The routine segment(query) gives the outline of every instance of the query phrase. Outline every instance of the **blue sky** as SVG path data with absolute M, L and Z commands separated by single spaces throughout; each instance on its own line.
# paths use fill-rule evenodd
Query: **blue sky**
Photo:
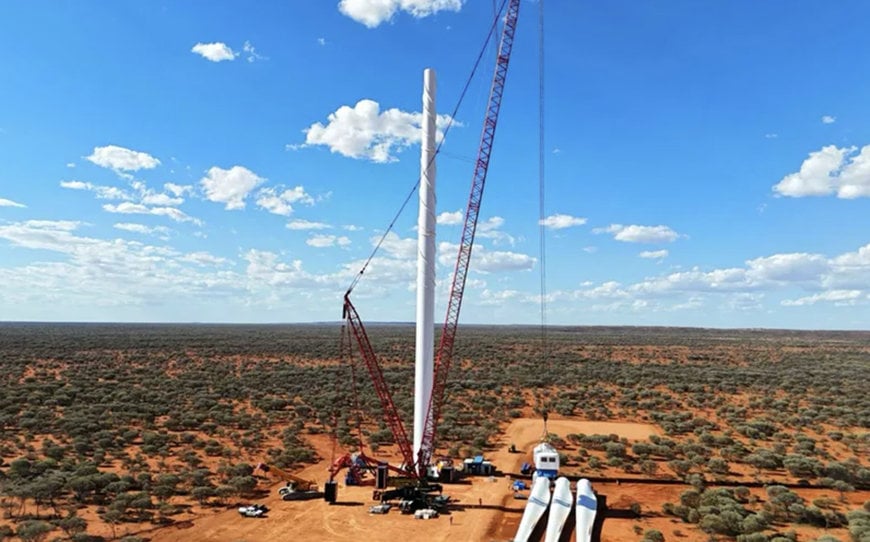
M 338 320 L 344 291 L 418 176 L 422 70 L 437 70 L 439 113 L 451 113 L 492 20 L 494 2 L 449 0 L 332 0 L 312 2 L 2 2 L 0 12 L 0 319 L 65 321 L 292 322 Z M 548 0 L 545 6 L 547 319 L 552 324 L 865 329 L 870 321 L 870 84 L 867 2 L 812 3 L 739 1 L 587 2 Z M 538 3 L 524 0 L 462 314 L 463 323 L 539 323 L 538 176 Z M 437 320 L 441 318 L 471 176 L 494 59 L 492 45 L 445 142 L 438 164 L 439 255 Z M 366 320 L 407 321 L 414 319 L 416 208 L 410 206 L 353 294 Z

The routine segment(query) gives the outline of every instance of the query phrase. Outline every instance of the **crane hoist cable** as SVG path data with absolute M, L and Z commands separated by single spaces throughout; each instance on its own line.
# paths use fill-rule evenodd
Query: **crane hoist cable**
M 508 0 L 503 0 L 491 24 L 485 40 L 476 59 L 456 104 L 450 116 L 442 137 L 436 148 L 431 161 L 435 160 L 443 145 L 475 76 L 490 42 L 493 38 L 498 25 L 499 16 L 504 10 Z M 419 186 L 420 180 L 419 175 L 413 186 L 375 246 L 367 259 L 348 287 L 345 296 L 349 295 L 361 279 L 366 270 L 409 203 Z
M 548 353 L 547 322 L 546 256 L 546 215 L 545 194 L 545 93 L 544 16 L 544 0 L 538 0 L 539 8 L 538 12 L 539 92 L 539 175 L 539 201 L 540 277 L 540 307 L 542 354 L 546 358 Z

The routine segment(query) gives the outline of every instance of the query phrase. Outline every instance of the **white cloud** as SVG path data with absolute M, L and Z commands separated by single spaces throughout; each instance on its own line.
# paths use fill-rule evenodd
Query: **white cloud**
M 314 199 L 307 193 L 301 185 L 294 188 L 285 190 L 279 193 L 276 188 L 271 187 L 260 190 L 257 196 L 256 202 L 258 206 L 274 214 L 288 216 L 293 213 L 292 203 L 299 202 L 308 205 L 314 205 Z
M 67 169 L 68 168 L 72 168 L 71 169 L 76 167 L 76 164 L 74 162 L 70 162 L 66 164 Z
M 788 253 L 786 254 L 777 254 L 747 261 L 747 273 L 750 278 L 768 281 L 798 282 L 805 281 L 819 281 L 821 276 L 830 269 L 830 265 L 826 258 L 819 254 L 796 253 Z
M 370 28 L 374 28 L 385 22 L 390 21 L 397 11 L 404 11 L 416 18 L 423 18 L 444 10 L 459 12 L 462 6 L 463 0 L 340 0 L 339 9 L 341 13 Z
M 502 231 L 501 228 L 505 222 L 504 218 L 497 216 L 493 216 L 482 222 L 478 223 L 476 232 L 476 236 L 480 238 L 491 239 L 494 244 L 508 243 L 510 245 L 514 245 L 516 241 L 514 237 Z
M 472 270 L 481 273 L 492 273 L 506 271 L 531 270 L 538 259 L 525 254 L 508 251 L 492 251 L 478 244 L 474 247 L 470 265 Z M 438 249 L 438 261 L 441 265 L 449 267 L 455 265 L 459 245 L 447 242 L 440 242 Z
M 379 104 L 372 100 L 362 99 L 353 107 L 343 106 L 329 115 L 327 124 L 315 123 L 305 130 L 306 140 L 303 145 L 289 145 L 293 149 L 318 145 L 327 146 L 331 152 L 358 159 L 368 159 L 377 163 L 391 162 L 396 160 L 394 154 L 412 144 L 418 143 L 421 138 L 422 113 L 405 112 L 394 108 L 381 112 Z M 449 115 L 439 115 L 437 121 L 439 127 L 445 126 L 450 120 Z M 444 134 L 439 130 L 437 136 L 439 140 Z
M 317 39 L 318 44 L 322 46 L 325 46 L 326 44 L 326 39 L 322 37 L 321 37 Z
M 353 232 L 358 231 L 362 231 L 363 227 L 356 225 L 351 224 L 350 225 L 346 225 L 342 226 L 344 230 Z
M 82 224 L 77 221 L 67 221 L 29 220 L 22 222 L 5 225 L 0 225 L 0 238 L 6 239 L 15 245 L 26 248 L 50 250 L 67 253 L 75 251 L 75 245 L 68 241 L 73 237 L 72 233 Z
M 181 197 L 187 193 L 193 193 L 193 187 L 189 185 L 179 185 L 171 182 L 164 184 L 164 189 L 172 194 L 177 197 Z
M 480 305 L 489 305 L 500 306 L 512 301 L 529 302 L 529 296 L 517 290 L 512 289 L 496 291 L 487 288 L 482 291 L 480 297 Z
M 206 252 L 184 253 L 170 247 L 119 238 L 100 239 L 81 235 L 78 231 L 86 226 L 80 222 L 32 220 L 13 224 L 0 224 L 0 238 L 15 247 L 54 252 L 47 260 L 15 266 L 14 261 L 0 267 L 0 281 L 3 285 L 4 314 L 33 319 L 59 319 L 104 320 L 108 318 L 120 320 L 164 319 L 173 320 L 236 320 L 244 314 L 262 316 L 264 310 L 272 310 L 275 318 L 284 319 L 288 309 L 312 319 L 316 313 L 324 320 L 329 312 L 313 307 L 311 299 L 334 300 L 338 307 L 340 293 L 352 274 L 345 271 L 321 275 L 305 271 L 301 261 L 284 262 L 274 253 L 252 250 L 243 253 L 241 270 L 237 272 L 235 263 Z M 41 258 L 43 254 L 34 252 L 33 259 Z M 6 309 L 21 307 L 13 312 Z
M 442 225 L 458 225 L 463 223 L 464 219 L 464 213 L 460 210 L 453 212 L 448 212 L 446 211 L 439 214 L 436 218 L 437 224 Z
M 472 268 L 478 272 L 489 273 L 507 271 L 531 270 L 537 260 L 533 257 L 525 254 L 507 251 L 494 251 L 484 250 L 483 247 L 477 247 L 476 252 L 472 259 Z
M 318 248 L 323 248 L 335 246 L 345 247 L 351 244 L 350 239 L 345 236 L 340 236 L 320 234 L 314 234 L 305 241 L 307 245 Z
M 836 122 L 836 117 L 829 115 L 825 115 L 821 118 L 821 122 L 825 124 L 832 124 Z
M 823 196 L 836 193 L 839 198 L 850 199 L 861 197 L 870 197 L 870 145 L 864 146 L 860 151 L 855 147 L 840 148 L 830 145 L 811 153 L 802 164 L 799 171 L 786 176 L 772 188 L 779 194 L 792 197 Z
M 477 226 L 478 231 L 489 232 L 497 230 L 503 226 L 505 222 L 504 218 L 499 216 L 494 216 L 489 218 L 482 222 L 479 222 Z
M 212 43 L 198 43 L 191 48 L 191 52 L 198 54 L 207 59 L 213 62 L 228 61 L 234 60 L 238 54 L 233 51 L 229 46 L 221 42 L 214 42 Z
M 674 242 L 680 235 L 669 227 L 663 225 L 651 226 L 613 224 L 605 228 L 596 228 L 592 231 L 597 234 L 604 233 L 609 233 L 613 234 L 615 240 L 626 242 L 650 244 L 668 242 Z
M 201 179 L 200 183 L 204 190 L 207 199 L 214 202 L 225 203 L 225 209 L 230 210 L 245 209 L 245 200 L 250 192 L 265 180 L 243 166 L 233 166 L 229 171 L 215 166 L 209 169 L 207 176 Z
M 156 235 L 165 238 L 171 231 L 170 229 L 164 226 L 158 226 L 150 227 L 142 224 L 134 223 L 115 223 L 113 227 L 120 230 L 147 235 Z
M 865 145 L 858 155 L 852 157 L 851 162 L 840 171 L 838 197 L 848 199 L 853 199 L 859 197 L 870 197 L 870 145 Z
M 292 230 L 315 230 L 328 229 L 332 227 L 327 224 L 320 222 L 310 221 L 302 219 L 298 219 L 287 223 L 286 228 Z
M 97 306 L 100 310 L 88 314 L 103 314 L 107 307 L 125 307 L 181 302 L 185 304 L 209 302 L 219 297 L 227 298 L 243 294 L 250 281 L 234 273 L 202 272 L 185 260 L 184 255 L 169 247 L 151 245 L 124 239 L 99 239 L 78 235 L 77 231 L 83 224 L 72 221 L 33 221 L 0 226 L 0 237 L 21 248 L 47 250 L 63 256 L 43 262 L 36 261 L 22 266 L 0 268 L 0 280 L 6 287 L 7 300 L 19 303 L 39 304 L 58 315 L 65 307 L 69 314 L 81 314 L 84 306 Z
M 412 260 L 416 258 L 417 250 L 417 238 L 401 238 L 393 232 L 389 232 L 384 238 L 380 248 L 393 258 Z M 380 242 L 380 237 L 373 237 L 371 240 L 372 246 L 376 245 L 379 240 Z
M 854 304 L 861 299 L 865 295 L 859 290 L 831 290 L 825 292 L 792 300 L 784 300 L 780 303 L 784 306 L 797 306 L 812 305 L 818 302 L 831 302 L 840 305 L 850 305 Z
M 98 199 L 120 200 L 124 200 L 128 201 L 134 199 L 131 195 L 122 189 L 115 187 L 94 185 L 88 182 L 77 181 L 61 181 L 60 186 L 67 189 L 87 191 L 93 192 Z
M 645 259 L 662 259 L 667 257 L 669 253 L 668 250 L 659 250 L 657 251 L 642 251 L 638 256 Z
M 276 287 L 284 287 L 305 289 L 320 288 L 326 287 L 330 289 L 336 288 L 345 277 L 329 275 L 317 275 L 304 271 L 301 259 L 287 263 L 281 262 L 276 254 L 266 251 L 250 250 L 242 256 L 248 263 L 246 271 L 247 277 L 255 282 L 258 287 L 266 287 L 270 289 Z
M 176 206 L 181 205 L 184 201 L 184 199 L 170 196 L 166 194 L 149 192 L 143 195 L 141 202 L 147 205 L 170 206 Z
M 158 166 L 161 162 L 152 156 L 144 152 L 136 151 L 113 145 L 101 147 L 95 147 L 93 153 L 85 159 L 101 167 L 112 169 L 116 171 L 138 171 L 144 169 L 152 169 Z
M 249 41 L 245 41 L 243 45 L 243 50 L 246 55 L 246 59 L 250 64 L 258 60 L 267 60 L 267 58 L 257 53 L 255 48 Z
M 545 218 L 545 219 L 539 221 L 539 224 L 551 229 L 562 229 L 582 225 L 586 223 L 588 219 L 564 214 L 555 214 Z
M 111 204 L 106 204 L 102 206 L 104 210 L 111 213 L 124 214 L 144 214 L 160 216 L 165 216 L 177 222 L 191 222 L 198 225 L 203 224 L 200 220 L 192 217 L 180 210 L 172 207 L 148 207 L 144 205 L 128 202 L 124 202 L 117 205 Z
M 776 133 L 767 133 L 763 136 L 767 139 L 776 139 L 780 136 Z
M 189 253 L 179 258 L 182 261 L 194 263 L 200 266 L 214 266 L 224 264 L 227 260 L 224 258 L 215 256 L 205 251 L 199 251 L 197 252 Z
M 567 298 L 621 300 L 610 309 L 624 309 L 632 302 L 645 299 L 660 310 L 681 310 L 698 306 L 699 300 L 708 299 L 717 306 L 723 306 L 733 310 L 759 310 L 764 308 L 762 302 L 767 292 L 800 290 L 811 291 L 810 295 L 782 301 L 785 306 L 801 306 L 830 301 L 836 306 L 849 306 L 870 302 L 870 243 L 856 250 L 830 258 L 818 254 L 798 253 L 775 254 L 746 261 L 744 267 L 723 268 L 704 271 L 698 268 L 645 279 L 625 286 L 612 281 L 597 285 L 587 283 L 580 289 L 563 293 Z M 656 304 L 665 301 L 675 301 L 669 306 Z
M 0 198 L 0 207 L 13 207 L 24 208 L 27 206 L 25 205 L 8 199 L 2 198 Z
M 822 280 L 824 287 L 831 289 L 867 289 L 870 282 L 870 244 L 860 247 L 857 251 L 842 254 L 830 260 L 830 271 Z

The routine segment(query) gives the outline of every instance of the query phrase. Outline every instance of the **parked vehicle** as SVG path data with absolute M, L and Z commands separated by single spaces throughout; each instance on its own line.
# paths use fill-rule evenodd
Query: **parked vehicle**
M 254 505 L 243 506 L 238 508 L 239 514 L 244 517 L 252 517 L 257 518 L 262 517 L 268 512 L 268 508 L 264 505 L 258 504 L 252 504 Z
M 415 519 L 430 519 L 437 518 L 439 514 L 435 509 L 428 508 L 424 509 L 420 509 L 414 512 Z
M 388 502 L 383 504 L 376 505 L 370 507 L 369 512 L 373 514 L 387 514 L 392 507 Z

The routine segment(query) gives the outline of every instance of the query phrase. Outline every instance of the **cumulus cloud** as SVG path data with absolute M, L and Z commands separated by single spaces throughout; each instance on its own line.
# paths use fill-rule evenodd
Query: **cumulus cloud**
M 668 250 L 659 250 L 657 251 L 642 251 L 638 256 L 645 259 L 662 259 L 667 257 L 669 253 Z
M 335 246 L 345 247 L 351 244 L 350 239 L 345 236 L 340 236 L 320 234 L 314 234 L 305 241 L 307 245 L 318 248 L 323 248 Z
M 463 223 L 464 219 L 464 213 L 460 210 L 453 212 L 449 212 L 445 211 L 437 215 L 436 220 L 437 224 L 442 225 L 458 225 Z
M 332 153 L 338 153 L 344 156 L 357 159 L 367 159 L 377 163 L 391 162 L 396 160 L 395 153 L 411 145 L 419 142 L 421 138 L 422 113 L 405 112 L 394 108 L 381 112 L 379 104 L 373 100 L 362 99 L 354 107 L 343 106 L 328 116 L 327 124 L 315 123 L 305 130 L 306 140 L 303 145 L 288 145 L 292 149 L 320 145 L 328 147 Z M 450 115 L 438 115 L 437 122 L 439 128 L 447 125 L 450 120 Z M 439 129 L 437 138 L 443 137 L 443 132 Z
M 142 214 L 160 216 L 165 216 L 177 222 L 190 222 L 198 225 L 202 225 L 202 221 L 188 215 L 179 209 L 171 207 L 150 207 L 140 204 L 128 202 L 124 202 L 116 205 L 112 204 L 106 204 L 102 206 L 104 210 L 111 213 L 124 214 Z
M 24 208 L 27 206 L 25 205 L 5 198 L 0 198 L 0 207 L 11 207 Z
M 526 254 L 508 251 L 492 251 L 481 245 L 475 245 L 471 261 L 471 269 L 480 273 L 494 273 L 506 271 L 519 271 L 532 269 L 538 259 Z M 448 266 L 454 265 L 458 251 L 459 245 L 447 242 L 440 242 L 438 249 L 438 260 L 441 265 Z
M 799 282 L 804 281 L 818 281 L 822 275 L 829 270 L 830 264 L 824 256 L 818 254 L 796 253 L 787 253 L 758 258 L 747 261 L 747 274 L 752 278 L 769 281 Z
M 302 219 L 298 219 L 287 223 L 286 228 L 292 230 L 315 230 L 328 229 L 332 227 L 327 224 L 320 222 L 310 221 Z
M 225 203 L 225 210 L 236 210 L 245 208 L 245 200 L 249 194 L 253 190 L 265 180 L 243 166 L 234 166 L 227 170 L 215 166 L 209 169 L 207 175 L 200 180 L 207 199 L 214 202 Z
M 825 115 L 821 118 L 821 122 L 825 124 L 832 124 L 836 122 L 836 117 L 829 115 Z
M 838 198 L 851 199 L 862 197 L 870 197 L 870 145 L 865 146 L 859 151 L 855 146 L 840 148 L 830 145 L 811 153 L 802 164 L 799 171 L 786 176 L 772 188 L 778 194 L 791 197 L 822 196 L 836 194 Z
M 222 42 L 204 43 L 199 42 L 192 47 L 191 52 L 201 55 L 204 58 L 212 62 L 231 61 L 235 59 L 238 54 L 233 51 L 229 46 Z
M 545 218 L 545 219 L 539 221 L 539 224 L 551 229 L 563 229 L 571 227 L 583 225 L 587 222 L 587 218 L 576 217 L 564 214 L 555 214 Z
M 144 169 L 152 169 L 160 165 L 160 161 L 147 153 L 133 150 L 113 145 L 99 147 L 95 147 L 93 152 L 86 159 L 99 166 L 121 172 L 125 172 L 138 171 Z
M 270 187 L 262 189 L 258 192 L 256 202 L 258 206 L 274 214 L 289 216 L 293 211 L 292 204 L 297 202 L 309 205 L 314 205 L 314 199 L 308 194 L 307 194 L 302 186 L 298 186 L 292 189 L 287 189 L 280 192 L 275 188 Z
M 411 260 L 416 257 L 417 245 L 417 238 L 401 238 L 393 232 L 389 232 L 385 237 L 381 245 L 381 249 L 390 256 L 395 258 Z M 381 237 L 373 237 L 371 241 L 373 245 L 377 244 Z
M 458 12 L 462 6 L 463 0 L 341 0 L 338 7 L 341 13 L 370 28 L 374 28 L 385 22 L 390 21 L 397 11 L 404 11 L 416 18 L 423 18 L 444 10 Z
M 613 224 L 605 228 L 596 228 L 592 231 L 597 234 L 604 233 L 608 233 L 613 234 L 614 239 L 619 241 L 626 242 L 651 244 L 669 242 L 674 242 L 680 235 L 669 227 L 663 225 L 651 226 L 631 225 Z

